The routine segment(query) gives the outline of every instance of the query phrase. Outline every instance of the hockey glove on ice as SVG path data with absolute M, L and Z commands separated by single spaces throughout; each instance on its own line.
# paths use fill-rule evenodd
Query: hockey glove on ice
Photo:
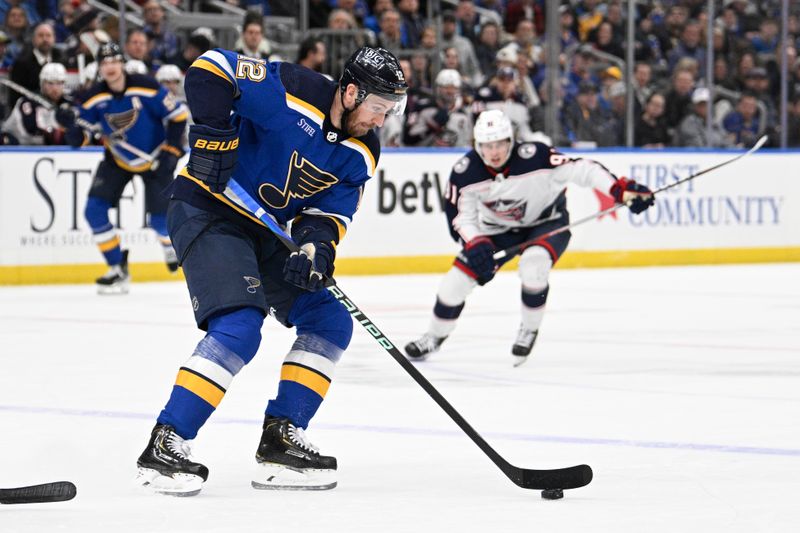
M 187 164 L 187 168 L 190 174 L 204 182 L 213 193 L 220 193 L 224 191 L 236 165 L 237 159 L 237 150 L 239 142 L 237 130 L 233 128 L 222 130 L 202 125 L 195 124 L 190 126 L 189 135 L 190 156 Z
M 324 242 L 309 243 L 301 245 L 299 252 L 294 252 L 288 257 L 284 266 L 284 276 L 285 280 L 303 289 L 313 292 L 324 288 L 325 277 L 329 275 L 329 268 L 332 272 L 333 254 L 331 246 Z
M 468 265 L 479 278 L 486 278 L 491 276 L 494 272 L 496 264 L 493 257 L 494 251 L 494 246 L 492 241 L 486 237 L 477 237 L 466 244 L 463 254 L 467 261 Z
M 649 188 L 632 180 L 623 177 L 620 178 L 611 186 L 610 193 L 616 202 L 627 204 L 629 208 L 633 213 L 638 214 L 644 211 L 654 204 L 654 196 Z

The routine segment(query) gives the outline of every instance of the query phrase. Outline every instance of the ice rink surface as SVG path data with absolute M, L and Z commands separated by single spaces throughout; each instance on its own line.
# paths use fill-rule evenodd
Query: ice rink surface
M 794 532 L 800 529 L 800 264 L 554 271 L 547 314 L 532 360 L 520 368 L 511 368 L 510 348 L 518 325 L 519 288 L 515 273 L 501 273 L 495 281 L 472 295 L 457 329 L 440 352 L 418 367 L 497 451 L 518 467 L 547 468 L 589 463 L 596 475 L 590 486 L 566 492 L 564 500 L 548 501 L 511 483 L 359 325 L 326 400 L 308 432 L 311 441 L 339 459 L 339 487 L 329 492 L 274 492 L 249 488 L 263 409 L 276 390 L 280 364 L 293 339 L 292 333 L 268 319 L 258 357 L 238 375 L 222 404 L 195 442 L 193 455 L 211 469 L 210 477 L 199 497 L 181 499 L 144 494 L 132 484 L 136 459 L 169 392 L 178 368 L 202 336 L 194 325 L 184 283 L 134 284 L 128 297 L 98 297 L 91 285 L 0 288 L 0 488 L 66 479 L 78 484 L 78 498 L 67 503 L 0 506 L 0 532 L 413 532 Z M 340 278 L 340 287 L 400 346 L 424 331 L 440 275 Z

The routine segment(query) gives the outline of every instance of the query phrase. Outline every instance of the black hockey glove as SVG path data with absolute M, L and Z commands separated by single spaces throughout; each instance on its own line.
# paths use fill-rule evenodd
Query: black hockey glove
M 494 246 L 492 241 L 486 237 L 477 237 L 466 244 L 463 253 L 468 265 L 479 278 L 486 278 L 492 276 L 495 270 L 496 264 L 493 257 L 494 251 Z
M 239 139 L 236 129 L 219 130 L 208 126 L 194 124 L 190 126 L 189 135 L 190 156 L 187 164 L 187 168 L 190 174 L 204 182 L 213 193 L 220 193 L 224 191 L 236 165 Z
M 166 177 L 164 176 L 174 177 L 176 167 L 179 158 L 182 154 L 180 150 L 167 145 L 162 145 L 161 150 L 157 157 L 156 161 L 153 166 L 153 173 L 160 177 Z
M 616 202 L 626 204 L 633 213 L 638 214 L 646 210 L 654 204 L 654 196 L 649 188 L 632 180 L 623 177 L 618 179 L 610 188 L 610 193 Z
M 303 289 L 314 292 L 324 288 L 324 279 L 332 274 L 333 258 L 333 250 L 329 244 L 321 242 L 310 242 L 300 246 L 300 251 L 292 253 L 287 259 L 284 266 L 284 276 L 285 280 Z
M 63 104 L 55 110 L 55 118 L 57 123 L 65 129 L 70 129 L 75 125 L 76 117 L 75 110 L 68 104 Z

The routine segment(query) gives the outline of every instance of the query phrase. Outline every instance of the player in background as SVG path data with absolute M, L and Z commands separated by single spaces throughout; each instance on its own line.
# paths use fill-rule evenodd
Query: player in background
M 322 284 L 333 272 L 336 248 L 345 233 L 358 206 L 366 180 L 374 176 L 381 149 L 374 128 L 382 126 L 386 115 L 403 113 L 407 86 L 396 58 L 386 49 L 361 47 L 346 62 L 338 84 L 303 66 L 248 57 L 224 50 L 212 50 L 199 57 L 186 72 L 185 91 L 194 124 L 189 127 L 190 158 L 173 185 L 168 214 L 169 229 L 186 278 L 197 326 L 207 333 L 179 371 L 168 402 L 157 418 L 149 443 L 137 461 L 139 483 L 159 493 L 190 495 L 198 493 L 208 476 L 207 467 L 191 459 L 188 445 L 218 406 L 236 374 L 253 359 L 260 344 L 263 319 L 268 313 L 285 326 L 296 328 L 297 337 L 283 363 L 276 396 L 268 402 L 256 455 L 259 470 L 251 485 L 259 489 L 330 489 L 336 485 L 336 458 L 320 454 L 303 433 L 328 392 L 336 364 L 348 346 L 352 333 L 352 317 Z M 228 186 L 233 179 L 280 225 L 287 226 L 302 252 L 290 253 Z
M 461 76 L 458 71 L 451 69 L 443 69 L 437 75 L 435 80 L 436 90 L 435 97 L 421 99 L 414 111 L 408 113 L 403 141 L 406 146 L 442 146 L 447 147 L 470 146 L 471 142 L 472 119 L 471 113 L 465 103 L 461 93 Z
M 428 330 L 421 338 L 406 345 L 405 350 L 411 360 L 423 360 L 437 350 L 454 329 L 467 297 L 476 286 L 485 284 L 492 280 L 496 272 L 511 256 L 497 262 L 493 257 L 494 252 L 531 240 L 570 223 L 566 203 L 566 185 L 571 183 L 606 191 L 619 203 L 628 203 L 632 212 L 639 214 L 654 203 L 653 195 L 647 187 L 625 178 L 619 178 L 597 162 L 588 159 L 570 158 L 541 143 L 515 143 L 511 121 L 499 109 L 480 113 L 474 128 L 474 148 L 454 165 L 447 188 L 445 210 L 452 238 L 463 247 L 441 282 Z M 550 270 L 567 248 L 571 232 L 565 231 L 526 248 L 520 258 L 518 271 L 521 279 L 521 325 L 512 349 L 516 367 L 523 363 L 531 352 L 541 324 L 549 289 L 548 280 Z
M 51 105 L 47 106 L 38 100 L 23 95 L 17 101 L 11 113 L 2 126 L 2 131 L 12 135 L 23 145 L 65 145 L 64 129 L 56 122 L 55 111 L 60 105 L 68 105 L 70 101 L 66 97 L 64 93 L 66 78 L 66 69 L 61 63 L 47 63 L 42 68 L 39 75 L 40 85 L 40 95 Z
M 116 207 L 127 183 L 138 173 L 144 182 L 146 208 L 149 215 L 149 224 L 155 231 L 162 246 L 167 267 L 172 273 L 178 269 L 178 261 L 167 231 L 166 214 L 168 199 L 161 193 L 172 182 L 178 159 L 183 155 L 181 139 L 185 130 L 188 115 L 187 108 L 177 101 L 154 79 L 148 76 L 125 73 L 124 58 L 120 47 L 113 42 L 101 45 L 96 57 L 101 81 L 93 86 L 82 97 L 78 121 L 71 109 L 61 108 L 57 111 L 57 119 L 66 129 L 66 141 L 74 147 L 88 144 L 93 133 L 100 132 L 105 146 L 104 158 L 98 166 L 89 193 L 84 214 L 93 232 L 94 240 L 109 266 L 108 272 L 96 280 L 99 294 L 127 294 L 129 281 L 127 250 L 122 250 L 119 234 L 110 222 L 108 212 L 111 207 Z M 96 129 L 85 131 L 83 127 Z

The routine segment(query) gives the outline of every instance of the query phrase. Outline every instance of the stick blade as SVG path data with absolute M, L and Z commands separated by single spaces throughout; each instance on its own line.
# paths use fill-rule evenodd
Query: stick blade
M 570 489 L 579 488 L 587 485 L 593 480 L 593 472 L 590 466 L 584 464 L 565 468 L 549 470 L 542 470 L 520 469 L 520 475 L 511 479 L 521 488 L 536 490 L 559 489 Z
M 61 481 L 24 487 L 5 489 L 0 489 L 0 503 L 7 504 L 44 503 L 67 501 L 72 499 L 76 496 L 77 492 L 76 486 L 71 482 L 67 481 Z

